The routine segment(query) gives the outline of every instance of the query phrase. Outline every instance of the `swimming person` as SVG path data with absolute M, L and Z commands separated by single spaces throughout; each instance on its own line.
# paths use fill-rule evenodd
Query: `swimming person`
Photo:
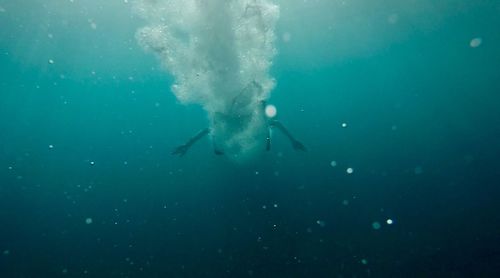
M 226 153 L 226 148 L 229 149 L 231 156 L 242 152 L 241 148 L 246 148 L 257 149 L 269 151 L 271 148 L 271 129 L 276 128 L 284 134 L 290 141 L 294 149 L 298 151 L 307 151 L 306 147 L 291 134 L 281 122 L 265 115 L 266 102 L 261 100 L 258 104 L 262 109 L 258 109 L 259 113 L 254 113 L 245 115 L 234 109 L 239 105 L 237 97 L 233 102 L 229 110 L 225 113 L 221 112 L 217 112 L 212 119 L 212 126 L 202 130 L 184 144 L 177 147 L 171 152 L 174 155 L 184 156 L 190 148 L 198 141 L 207 135 L 211 134 L 215 154 L 222 155 Z M 253 130 L 252 134 L 256 135 L 261 138 L 255 138 L 258 140 L 251 140 L 255 146 L 249 146 L 245 144 L 247 135 L 238 137 L 238 133 L 246 130 L 248 125 L 253 125 L 257 121 L 263 123 L 256 125 L 263 130 Z M 259 85 L 254 81 L 242 91 L 248 90 L 250 86 L 259 89 Z M 231 141 L 227 142 L 227 138 L 235 137 L 241 141 Z M 225 136 L 222 141 L 216 136 Z M 226 134 L 228 131 L 235 134 Z
M 296 150 L 305 150 L 304 145 L 297 141 L 281 123 L 266 117 L 264 109 L 265 103 L 276 84 L 269 72 L 277 51 L 275 47 L 275 26 L 279 16 L 279 7 L 271 0 L 137 0 L 134 6 L 137 13 L 146 21 L 146 25 L 137 31 L 136 37 L 140 45 L 147 51 L 154 53 L 173 77 L 173 84 L 171 90 L 182 104 L 200 104 L 207 113 L 209 127 L 201 131 L 186 143 L 178 147 L 172 153 L 176 155 L 184 155 L 194 143 L 210 133 L 215 153 L 223 154 L 236 162 L 246 161 L 266 149 L 270 149 L 270 128 L 276 128 L 285 134 Z

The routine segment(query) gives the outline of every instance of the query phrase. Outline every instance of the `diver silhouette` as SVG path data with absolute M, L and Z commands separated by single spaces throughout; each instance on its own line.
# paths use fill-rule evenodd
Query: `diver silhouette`
M 260 89 L 260 85 L 253 80 L 248 86 L 244 88 L 240 94 L 234 98 L 232 103 L 229 108 L 224 112 L 219 112 L 211 113 L 211 120 L 212 126 L 199 131 L 196 135 L 192 137 L 185 143 L 177 147 L 172 151 L 172 155 L 184 156 L 187 152 L 194 144 L 207 135 L 211 134 L 215 155 L 225 155 L 224 144 L 219 144 L 219 136 L 228 137 L 234 136 L 232 133 L 239 133 L 248 126 L 252 126 L 251 134 L 263 134 L 260 142 L 266 145 L 262 149 L 268 151 L 271 149 L 271 129 L 276 128 L 288 138 L 291 143 L 294 150 L 299 151 L 307 151 L 305 145 L 295 138 L 282 123 L 277 120 L 269 118 L 265 115 L 265 109 L 267 105 L 266 100 L 252 101 L 244 98 L 248 96 L 248 90 L 255 89 Z M 245 138 L 238 137 L 243 140 Z

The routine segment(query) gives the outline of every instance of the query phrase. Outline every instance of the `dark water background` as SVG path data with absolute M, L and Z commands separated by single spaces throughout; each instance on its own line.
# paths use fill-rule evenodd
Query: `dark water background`
M 183 158 L 170 156 L 171 149 L 207 125 L 206 115 L 198 106 L 181 106 L 169 91 L 171 80 L 155 59 L 138 48 L 133 34 L 141 24 L 125 1 L 1 1 L 0 11 L 0 277 L 497 277 L 500 272 L 499 138 L 500 134 L 500 5 L 499 1 L 384 1 L 373 3 L 366 1 L 281 1 L 281 18 L 276 32 L 280 39 L 273 72 L 278 84 L 270 101 L 278 107 L 279 118 L 310 150 L 306 153 L 295 153 L 283 136 L 276 134 L 271 151 L 249 165 L 236 165 L 214 155 L 208 140 L 200 142 Z M 469 45 L 475 37 L 483 42 L 476 48 Z M 374 221 L 382 226 L 374 230 Z

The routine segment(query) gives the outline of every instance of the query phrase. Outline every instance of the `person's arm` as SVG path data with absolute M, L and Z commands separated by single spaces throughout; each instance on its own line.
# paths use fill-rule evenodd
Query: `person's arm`
M 278 128 L 291 142 L 294 149 L 296 150 L 307 151 L 306 147 L 300 142 L 294 138 L 291 134 L 285 127 L 283 124 L 276 120 L 274 120 L 270 122 L 270 126 Z
M 191 146 L 202 138 L 209 133 L 209 128 L 206 128 L 202 130 L 197 134 L 193 137 L 189 139 L 186 143 L 177 147 L 173 150 L 171 154 L 173 155 L 177 155 L 181 156 L 185 155 Z

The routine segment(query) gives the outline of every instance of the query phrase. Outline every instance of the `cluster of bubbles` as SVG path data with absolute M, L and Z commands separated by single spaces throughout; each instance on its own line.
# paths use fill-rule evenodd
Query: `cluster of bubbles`
M 171 89 L 179 101 L 184 104 L 192 103 L 199 104 L 207 111 L 211 125 L 212 136 L 221 139 L 217 144 L 222 146 L 226 155 L 230 155 L 231 150 L 239 154 L 252 151 L 258 145 L 256 141 L 262 139 L 255 134 L 265 125 L 265 117 L 261 101 L 266 100 L 275 85 L 275 80 L 268 74 L 275 54 L 275 24 L 279 16 L 279 8 L 269 0 L 212 0 L 208 1 L 190 0 L 159 0 L 155 1 L 139 0 L 134 7 L 137 13 L 147 21 L 147 26 L 140 28 L 135 35 L 139 43 L 146 51 L 155 53 L 164 67 L 175 79 Z M 270 117 L 276 116 L 276 110 L 271 106 L 264 111 Z

